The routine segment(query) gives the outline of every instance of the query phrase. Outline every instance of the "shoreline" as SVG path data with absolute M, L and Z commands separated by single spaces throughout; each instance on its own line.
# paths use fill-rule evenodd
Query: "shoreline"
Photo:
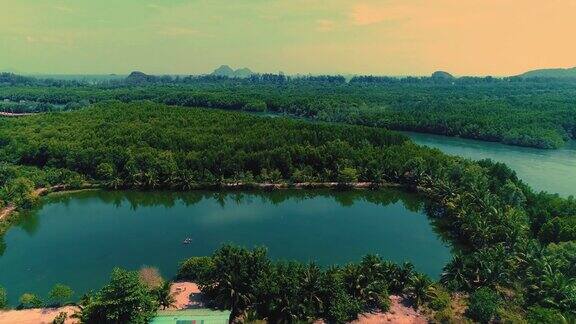
M 383 188 L 391 188 L 412 189 L 418 192 L 426 192 L 425 188 L 417 187 L 414 188 L 410 186 L 397 183 L 385 182 L 352 182 L 348 183 L 336 182 L 310 182 L 290 183 L 286 182 L 278 183 L 256 183 L 235 182 L 231 183 L 196 184 L 185 190 L 176 190 L 181 192 L 201 190 L 261 190 L 266 191 L 291 189 L 302 190 L 330 189 L 353 190 L 365 190 Z M 77 188 L 72 189 L 65 185 L 55 185 L 51 187 L 42 187 L 34 190 L 33 194 L 38 197 L 58 193 L 62 194 L 88 190 L 96 190 L 103 189 L 110 190 L 113 188 L 108 188 L 98 183 L 86 183 Z M 10 204 L 0 209 L 0 226 L 9 220 L 11 215 L 18 212 L 18 207 Z M 146 188 L 132 187 L 121 187 L 112 190 L 134 190 L 141 189 L 150 190 Z M 164 188 L 158 187 L 151 190 L 160 190 Z M 0 235 L 4 234 L 0 227 Z
M 68 190 L 66 185 L 57 185 L 50 187 L 44 187 L 38 188 L 33 191 L 33 196 L 39 197 L 54 193 L 62 192 L 63 193 L 73 192 L 86 190 L 99 189 L 101 186 L 94 184 L 85 184 L 80 187 L 81 188 L 73 189 Z M 8 204 L 0 210 L 0 223 L 1 223 L 7 220 L 11 214 L 18 211 L 18 207 L 11 204 Z

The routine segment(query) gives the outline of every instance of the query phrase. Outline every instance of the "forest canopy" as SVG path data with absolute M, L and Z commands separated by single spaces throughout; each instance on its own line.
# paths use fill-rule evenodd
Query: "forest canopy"
M 77 109 L 92 103 L 113 99 L 125 102 L 147 100 L 172 105 L 287 114 L 319 121 L 338 122 L 471 138 L 508 144 L 541 148 L 559 148 L 567 141 L 576 137 L 576 83 L 572 80 L 529 78 L 436 78 L 402 78 L 358 76 L 346 81 L 342 76 L 312 76 L 290 77 L 282 75 L 264 74 L 241 79 L 215 76 L 162 77 L 147 75 L 93 84 L 82 83 L 78 81 L 42 80 L 15 76 L 0 78 L 0 100 L 7 100 L 0 107 L 0 111 L 33 112 Z

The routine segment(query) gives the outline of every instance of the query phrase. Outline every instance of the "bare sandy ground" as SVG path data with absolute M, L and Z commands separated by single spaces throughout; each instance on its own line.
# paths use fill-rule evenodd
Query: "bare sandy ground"
M 73 306 L 66 306 L 68 307 L 56 308 L 33 309 L 23 310 L 0 311 L 0 323 L 5 324 L 49 324 L 58 316 L 60 312 L 65 312 L 68 314 L 68 318 L 65 323 L 79 323 L 79 321 L 75 319 L 71 319 L 70 316 L 76 312 L 77 308 Z
M 404 324 L 425 324 L 429 322 L 424 316 L 405 304 L 403 298 L 398 296 L 390 296 L 391 302 L 391 306 L 389 311 L 385 313 L 382 312 L 365 314 L 360 315 L 358 319 L 352 322 L 354 324 L 379 324 L 383 323 Z
M 200 291 L 198 287 L 195 283 L 189 282 L 174 282 L 171 287 L 171 291 L 175 299 L 175 304 L 168 309 L 181 309 L 200 308 L 203 306 L 200 300 Z

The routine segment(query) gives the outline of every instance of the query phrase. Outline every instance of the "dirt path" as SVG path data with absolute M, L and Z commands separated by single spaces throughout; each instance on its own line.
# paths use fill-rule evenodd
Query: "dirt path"
M 68 314 L 68 318 L 65 323 L 70 324 L 80 322 L 76 319 L 72 319 L 69 317 L 77 311 L 77 307 L 71 306 L 59 308 L 30 309 L 26 310 L 18 310 L 0 311 L 0 324 L 50 324 L 61 312 L 65 312 Z
M 358 319 L 352 322 L 354 324 L 379 324 L 383 323 L 404 324 L 426 324 L 428 321 L 425 316 L 421 314 L 411 307 L 406 305 L 402 297 L 396 296 L 390 296 L 391 302 L 391 306 L 389 311 L 385 313 L 372 313 L 360 315 Z
M 175 304 L 168 309 L 181 309 L 202 308 L 203 306 L 200 300 L 200 290 L 197 284 L 190 282 L 176 282 L 171 285 L 171 291 L 175 299 Z
M 4 112 L 0 112 L 0 116 L 7 117 L 16 117 L 32 115 L 36 114 L 38 113 L 18 113 Z

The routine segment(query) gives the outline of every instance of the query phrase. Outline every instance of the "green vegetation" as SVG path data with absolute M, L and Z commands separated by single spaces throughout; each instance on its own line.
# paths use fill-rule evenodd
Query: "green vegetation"
M 8 304 L 7 297 L 7 295 L 5 289 L 0 286 L 0 310 L 6 308 Z
M 17 307 L 20 309 L 36 308 L 44 306 L 44 302 L 36 295 L 32 293 L 24 293 L 19 299 L 20 305 Z
M 51 305 L 56 307 L 61 306 L 71 301 L 71 299 L 74 294 L 73 290 L 69 287 L 65 285 L 61 284 L 56 284 L 49 293 L 48 297 L 51 303 Z
M 491 321 L 497 312 L 498 306 L 500 302 L 500 299 L 497 293 L 486 287 L 484 287 L 479 289 L 470 296 L 470 302 L 469 306 L 467 310 L 467 315 L 472 319 L 477 321 L 481 323 L 487 323 Z
M 140 279 L 138 272 L 132 272 L 120 269 L 114 269 L 112 273 L 110 282 L 93 295 L 88 295 L 83 297 L 81 303 L 81 310 L 78 316 L 83 323 L 148 323 L 157 311 L 158 304 L 149 288 Z
M 421 192 L 429 198 L 428 211 L 433 219 L 460 248 L 445 269 L 440 282 L 446 290 L 471 294 L 469 315 L 481 321 L 501 316 L 503 309 L 516 312 L 505 316 L 521 318 L 558 314 L 567 318 L 576 317 L 576 244 L 573 240 L 573 218 L 576 214 L 576 201 L 544 193 L 535 194 L 505 165 L 486 160 L 478 162 L 447 156 L 436 150 L 416 146 L 402 135 L 379 128 L 346 125 L 322 124 L 279 118 L 265 118 L 217 110 L 172 107 L 148 101 L 130 102 L 106 101 L 82 110 L 65 113 L 52 113 L 13 119 L 0 119 L 0 158 L 7 181 L 2 182 L 3 201 L 27 206 L 28 194 L 34 188 L 48 184 L 85 180 L 113 188 L 169 188 L 183 190 L 234 183 L 350 182 L 355 181 L 373 182 L 374 186 L 392 182 Z M 271 263 L 261 249 L 252 251 L 226 246 L 211 257 L 186 261 L 179 276 L 198 281 L 210 305 L 220 308 L 231 308 L 234 314 L 283 321 L 321 317 L 338 321 L 352 318 L 361 311 L 387 307 L 389 293 L 404 294 L 420 307 L 441 308 L 445 303 L 431 293 L 431 280 L 415 273 L 409 265 L 393 265 L 374 257 L 367 257 L 359 264 L 327 269 L 295 263 Z M 132 273 L 116 270 L 112 282 L 91 298 L 82 311 L 84 321 L 145 321 L 159 305 L 158 297 Z M 32 306 L 34 301 L 27 297 L 25 305 Z
M 400 294 L 405 293 L 414 300 L 426 301 L 425 294 L 420 295 L 421 290 L 426 291 L 431 282 L 413 271 L 413 267 L 408 264 L 399 266 L 372 255 L 365 256 L 360 263 L 322 269 L 314 264 L 303 264 L 295 262 L 272 262 L 267 258 L 265 250 L 260 248 L 252 251 L 232 246 L 224 246 L 210 257 L 190 258 L 181 265 L 178 275 L 180 279 L 194 280 L 198 283 L 205 298 L 210 306 L 221 309 L 232 309 L 232 317 L 245 316 L 255 319 L 266 319 L 272 322 L 292 322 L 298 320 L 312 320 L 321 318 L 336 322 L 343 322 L 356 318 L 360 312 L 375 310 L 387 310 L 389 306 L 389 292 Z
M 576 84 L 573 80 L 520 78 L 474 78 L 466 77 L 455 79 L 442 77 L 420 78 L 398 78 L 363 76 L 355 77 L 348 82 L 341 76 L 328 76 L 291 78 L 286 76 L 265 74 L 252 76 L 242 79 L 211 76 L 169 77 L 130 77 L 123 81 L 113 81 L 96 85 L 81 84 L 77 82 L 33 79 L 7 75 L 0 82 L 10 86 L 0 87 L 0 100 L 5 99 L 22 105 L 49 104 L 53 106 L 39 111 L 55 109 L 70 110 L 82 107 L 87 104 L 113 99 L 124 101 L 147 100 L 173 105 L 192 107 L 203 107 L 288 114 L 320 121 L 345 123 L 457 136 L 516 145 L 543 148 L 557 148 L 576 135 L 575 102 Z

